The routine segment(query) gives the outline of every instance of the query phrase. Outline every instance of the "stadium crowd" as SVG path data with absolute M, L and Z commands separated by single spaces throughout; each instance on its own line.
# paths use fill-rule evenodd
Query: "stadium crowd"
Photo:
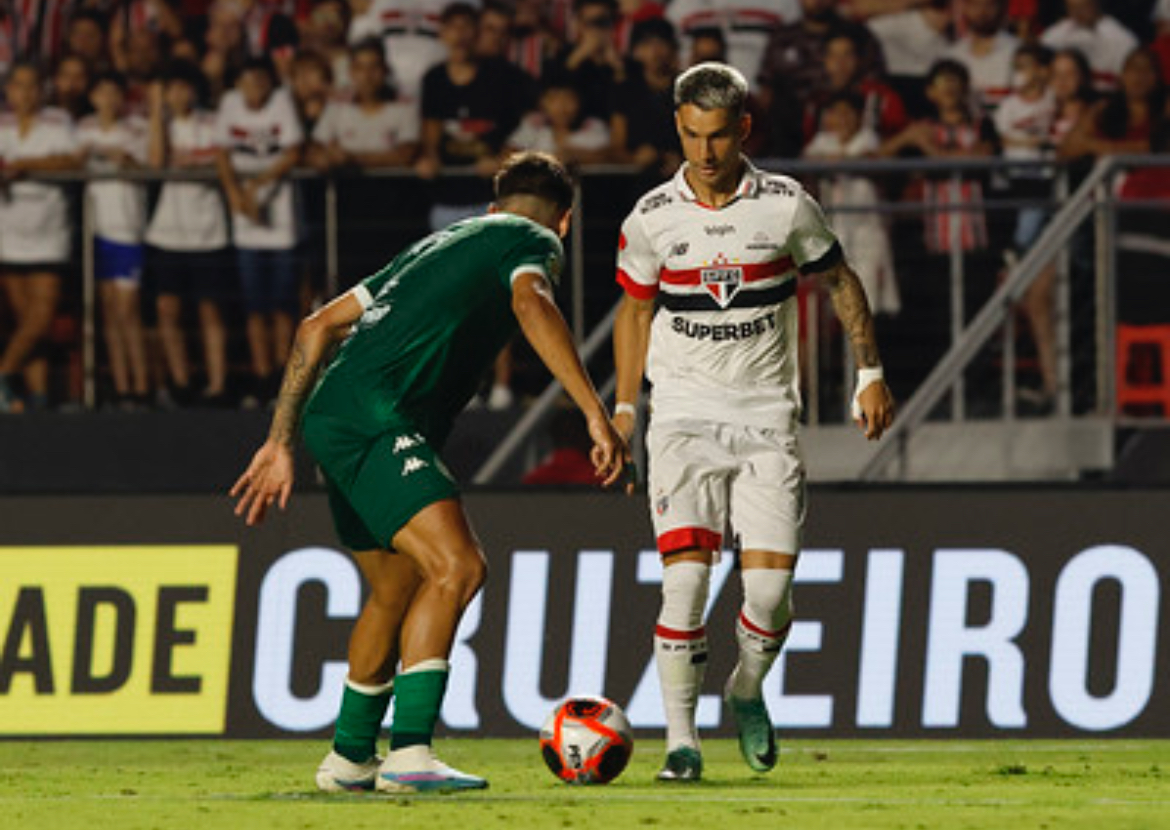
M 1170 0 L 670 0 L 484 0 L 472 3 L 441 0 L 1 0 L 0 76 L 4 77 L 0 148 L 0 414 L 67 404 L 78 395 L 58 344 L 76 342 L 81 246 L 74 189 L 36 175 L 61 170 L 206 169 L 206 178 L 158 184 L 103 178 L 84 186 L 92 211 L 104 405 L 130 410 L 160 406 L 261 406 L 275 396 L 295 321 L 321 294 L 306 255 L 308 181 L 288 178 L 295 167 L 340 173 L 398 166 L 425 183 L 427 223 L 432 229 L 485 209 L 490 176 L 513 148 L 545 149 L 574 164 L 619 163 L 664 178 L 681 162 L 673 120 L 672 83 L 680 69 L 708 59 L 732 63 L 752 82 L 752 155 L 762 158 L 1004 157 L 1019 160 L 1085 160 L 1105 154 L 1162 151 L 1167 145 L 1164 81 L 1170 68 Z M 1005 230 L 976 209 L 990 187 L 1026 199 L 1051 197 L 1052 170 L 1030 166 L 1004 179 L 915 177 L 894 184 L 843 174 L 811 182 L 829 209 L 903 197 L 938 207 L 914 231 L 928 261 L 946 269 L 953 243 L 994 273 L 1034 242 L 1049 213 L 1040 208 L 1018 210 Z M 874 213 L 842 212 L 834 218 L 878 313 L 917 333 L 947 325 L 937 288 L 899 283 L 889 221 Z M 1039 280 L 1024 304 L 1039 366 L 1036 394 L 1043 405 L 1055 391 L 1052 275 Z M 494 408 L 510 406 L 507 360 L 499 363 L 487 400 Z M 1144 198 L 1170 193 L 1163 178 L 1134 186 Z M 230 348 L 236 328 L 243 332 L 241 356 Z M 386 186 L 351 211 L 386 198 Z

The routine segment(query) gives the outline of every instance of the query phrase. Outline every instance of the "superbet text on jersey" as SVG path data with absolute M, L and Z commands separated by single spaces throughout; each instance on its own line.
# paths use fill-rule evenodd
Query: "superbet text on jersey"
M 685 179 L 685 166 L 669 181 L 643 195 L 624 222 L 619 244 L 617 280 L 634 299 L 657 300 L 647 363 L 656 420 L 696 418 L 765 427 L 793 428 L 799 414 L 797 343 L 797 310 L 793 299 L 799 272 L 818 273 L 840 262 L 841 249 L 818 204 L 791 178 L 764 172 L 745 162 L 746 168 L 733 200 L 718 210 L 700 203 Z

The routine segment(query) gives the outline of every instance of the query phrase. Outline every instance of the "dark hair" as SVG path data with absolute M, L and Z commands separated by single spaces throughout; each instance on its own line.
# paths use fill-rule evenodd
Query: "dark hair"
M 95 8 L 80 8 L 70 16 L 67 30 L 75 22 L 88 20 L 96 25 L 105 32 L 108 26 L 107 17 L 99 10 Z
M 116 85 L 124 94 L 128 87 L 126 76 L 122 73 L 112 69 L 103 71 L 94 75 L 91 80 L 89 86 L 90 93 L 103 83 L 110 83 Z
M 164 84 L 176 83 L 184 83 L 192 88 L 197 105 L 205 105 L 209 95 L 209 84 L 206 76 L 197 65 L 188 60 L 173 60 L 168 65 L 163 75 Z
M 1066 57 L 1076 66 L 1081 77 L 1081 83 L 1076 92 L 1076 98 L 1085 102 L 1092 102 L 1096 97 L 1096 91 L 1093 86 L 1093 74 L 1091 65 L 1083 52 L 1077 48 L 1068 47 L 1056 51 L 1053 56 L 1054 61 L 1060 57 Z
M 40 62 L 30 58 L 23 58 L 13 62 L 8 69 L 4 76 L 5 83 L 11 80 L 16 72 L 22 70 L 31 71 L 35 76 L 38 84 L 44 84 L 46 77 L 45 72 Z
M 440 24 L 444 25 L 456 18 L 461 17 L 468 18 L 474 22 L 478 22 L 479 16 L 479 9 L 467 2 L 453 2 L 444 7 L 440 15 Z
M 497 202 L 502 202 L 513 196 L 527 195 L 546 201 L 562 212 L 572 207 L 574 192 L 573 179 L 562 163 L 550 154 L 532 151 L 522 151 L 508 157 L 494 178 L 494 189 Z
M 1098 128 L 1101 134 L 1109 139 L 1118 140 L 1125 138 L 1129 130 L 1129 107 L 1125 91 L 1120 88 L 1110 94 L 1098 119 Z M 1155 123 L 1163 112 L 1165 99 L 1165 89 L 1156 55 L 1149 48 L 1139 47 L 1131 51 L 1125 60 L 1123 67 L 1138 57 L 1144 57 L 1150 62 L 1154 70 L 1156 83 L 1147 100 L 1151 118 Z
M 384 71 L 384 81 L 380 94 L 380 98 L 385 101 L 391 101 L 396 99 L 398 95 L 397 89 L 392 82 L 392 72 L 387 62 L 384 44 L 380 37 L 370 36 L 352 45 L 349 49 L 349 56 L 351 61 L 361 54 L 368 53 L 375 55 Z
M 1015 57 L 1030 57 L 1042 66 L 1050 66 L 1055 55 L 1054 50 L 1040 43 L 1033 42 L 1021 45 L 1015 52 Z
M 946 75 L 958 78 L 966 87 L 970 88 L 970 73 L 966 66 L 961 62 L 951 59 L 943 59 L 935 62 L 931 67 L 925 79 L 925 86 L 929 86 L 939 77 Z
M 278 82 L 278 76 L 274 65 L 270 57 L 266 54 L 249 56 L 242 62 L 236 76 L 236 81 L 246 73 L 253 71 L 263 72 L 267 74 L 271 83 L 275 86 Z
M 860 58 L 863 54 L 865 45 L 858 31 L 844 27 L 835 27 L 829 31 L 823 41 L 827 47 L 828 43 L 833 40 L 844 39 L 850 42 L 854 48 L 856 55 Z
M 611 15 L 616 16 L 619 10 L 619 6 L 617 0 L 573 0 L 572 6 L 572 10 L 575 14 L 578 13 L 587 6 L 604 6 L 609 11 Z
M 654 39 L 660 40 L 675 48 L 679 46 L 675 29 L 672 23 L 664 18 L 651 18 L 637 22 L 632 28 L 630 38 L 630 50 L 647 40 Z
M 293 57 L 292 67 L 313 67 L 324 77 L 329 84 L 333 84 L 333 67 L 329 60 L 319 52 L 312 50 L 298 50 Z
M 859 93 L 852 90 L 839 90 L 827 96 L 822 105 L 821 110 L 826 110 L 838 104 L 845 104 L 858 112 L 864 112 L 865 106 L 865 98 Z
M 709 39 L 717 41 L 725 51 L 727 47 L 726 35 L 723 30 L 716 26 L 706 26 L 694 29 L 689 32 L 689 36 L 692 43 L 696 40 L 701 39 Z

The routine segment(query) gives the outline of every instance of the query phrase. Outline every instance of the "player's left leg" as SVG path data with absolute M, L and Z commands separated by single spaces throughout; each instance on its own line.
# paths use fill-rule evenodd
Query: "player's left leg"
M 434 756 L 432 742 L 448 680 L 450 651 L 461 615 L 481 587 L 486 575 L 486 563 L 458 499 L 444 498 L 425 507 L 394 535 L 393 548 L 410 557 L 419 571 L 420 582 L 404 618 L 399 639 L 403 667 L 395 681 L 396 708 L 391 733 L 391 750 L 380 770 L 377 789 L 389 792 L 427 792 L 485 788 L 486 780 L 449 767 Z
M 732 523 L 738 532 L 743 550 L 740 556 L 744 601 L 736 622 L 738 661 L 725 686 L 724 697 L 738 731 L 741 753 L 751 769 L 762 773 L 774 767 L 778 755 L 773 724 L 761 693 L 764 680 L 779 655 L 789 630 L 792 617 L 792 582 L 805 512 L 805 473 L 795 435 L 771 429 L 742 428 L 735 437 L 735 453 L 741 461 L 740 471 L 733 481 L 730 498 Z
M 792 577 L 796 559 L 794 555 L 748 549 L 741 554 L 744 602 L 736 623 L 738 661 L 726 684 L 724 697 L 738 730 L 741 753 L 750 767 L 757 772 L 769 771 L 776 764 L 777 752 L 774 730 L 762 694 L 763 681 L 780 653 L 790 628 L 792 615 L 791 594 Z
M 392 696 L 394 670 L 398 660 L 398 642 L 402 621 L 420 581 L 418 572 L 410 558 L 385 550 L 373 549 L 354 553 L 354 557 L 370 589 L 370 594 L 351 634 L 348 655 L 349 668 L 331 751 L 317 770 L 317 786 L 327 792 L 373 789 L 382 759 L 377 754 L 377 739 Z

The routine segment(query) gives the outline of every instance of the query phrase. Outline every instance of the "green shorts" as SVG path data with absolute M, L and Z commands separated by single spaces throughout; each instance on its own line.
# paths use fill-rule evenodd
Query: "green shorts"
M 457 485 L 434 449 L 413 425 L 402 424 L 374 436 L 359 433 L 341 419 L 309 413 L 304 419 L 303 432 L 306 443 L 324 472 L 327 482 L 331 512 L 341 544 L 351 550 L 391 549 L 393 536 L 427 505 L 459 495 Z

